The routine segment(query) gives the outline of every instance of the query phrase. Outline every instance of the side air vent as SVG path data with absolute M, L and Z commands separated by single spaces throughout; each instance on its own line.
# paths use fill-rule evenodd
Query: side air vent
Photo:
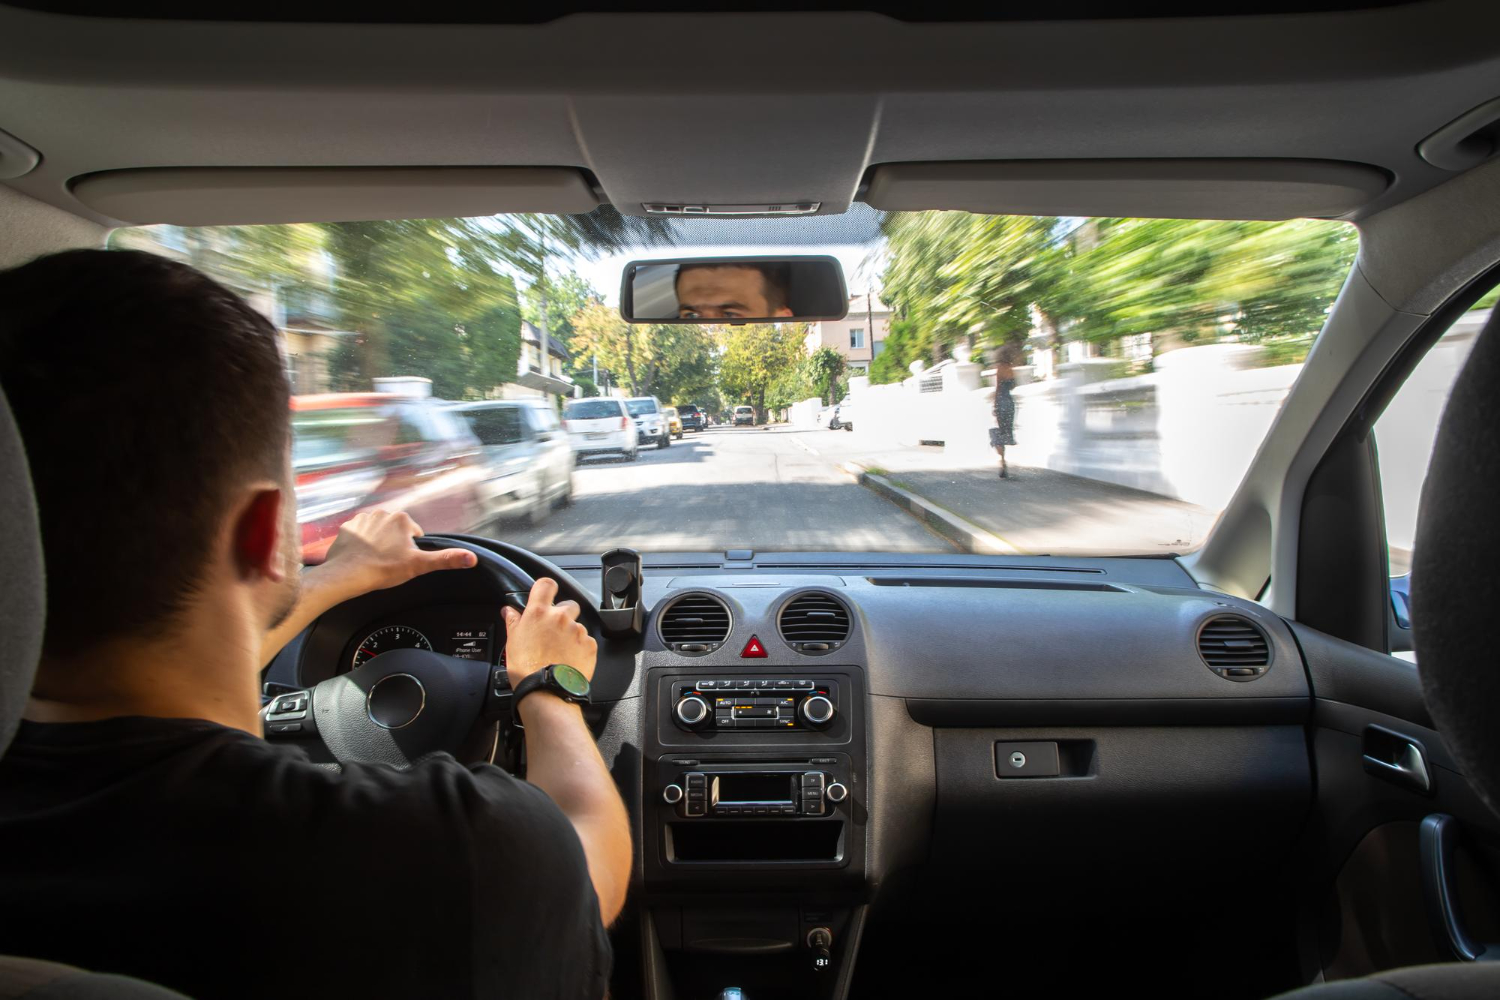
M 805 654 L 822 655 L 837 649 L 847 640 L 851 628 L 849 611 L 839 600 L 828 594 L 819 591 L 798 595 L 784 606 L 778 618 L 779 634 L 789 646 Z
M 1197 641 L 1198 651 L 1205 664 L 1221 676 L 1231 680 L 1244 681 L 1252 680 L 1264 674 L 1270 665 L 1270 648 L 1265 634 L 1249 619 L 1235 615 L 1218 615 L 1206 621 L 1200 628 Z
M 670 650 L 686 655 L 703 655 L 718 649 L 727 639 L 731 629 L 731 615 L 726 603 L 708 594 L 688 594 L 674 600 L 663 610 L 658 619 L 658 631 L 662 641 Z

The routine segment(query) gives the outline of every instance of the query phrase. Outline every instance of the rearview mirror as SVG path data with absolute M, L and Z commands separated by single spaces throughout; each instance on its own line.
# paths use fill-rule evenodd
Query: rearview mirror
M 848 295 L 840 262 L 832 256 L 802 256 L 794 257 L 733 257 L 638 261 L 626 265 L 622 282 L 621 314 L 630 323 L 687 323 L 704 324 L 840 320 L 847 314 Z

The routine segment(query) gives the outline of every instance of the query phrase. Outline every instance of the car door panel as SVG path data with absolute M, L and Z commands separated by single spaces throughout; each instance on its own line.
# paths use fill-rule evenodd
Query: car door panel
M 1309 832 L 1307 895 L 1303 901 L 1305 926 L 1312 927 L 1318 968 L 1327 979 L 1350 978 L 1401 966 L 1452 960 L 1445 937 L 1428 916 L 1423 892 L 1419 826 L 1428 815 L 1444 814 L 1457 818 L 1462 830 L 1454 880 L 1460 913 L 1470 934 L 1485 940 L 1500 940 L 1494 929 L 1500 921 L 1500 822 L 1469 785 L 1428 714 L 1415 665 L 1293 623 L 1291 629 L 1303 653 L 1315 699 L 1310 739 L 1317 784 L 1316 820 Z M 1418 749 L 1428 781 L 1425 792 L 1416 782 L 1377 761 L 1384 750 L 1401 739 Z

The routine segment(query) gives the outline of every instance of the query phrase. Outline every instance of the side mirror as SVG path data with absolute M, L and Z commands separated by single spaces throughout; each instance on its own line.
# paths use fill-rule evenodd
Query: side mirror
M 803 256 L 795 257 L 714 257 L 630 262 L 623 271 L 620 313 L 629 322 L 707 324 L 839 320 L 847 315 L 848 295 L 840 262 L 832 256 Z

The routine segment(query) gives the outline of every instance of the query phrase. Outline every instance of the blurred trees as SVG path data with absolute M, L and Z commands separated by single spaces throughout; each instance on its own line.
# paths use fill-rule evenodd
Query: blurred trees
M 395 375 L 431 377 L 435 396 L 447 398 L 481 397 L 515 377 L 523 313 L 564 341 L 571 335 L 571 317 L 587 304 L 600 300 L 597 292 L 575 275 L 551 278 L 547 262 L 560 257 L 573 259 L 672 242 L 672 232 L 663 220 L 631 218 L 604 207 L 586 216 L 517 215 L 488 218 L 186 228 L 168 226 L 121 230 L 111 239 L 114 246 L 151 250 L 184 260 L 246 295 L 267 294 L 295 318 L 316 318 L 320 324 L 344 332 L 326 357 L 333 389 L 370 390 L 372 377 Z M 524 303 L 516 279 L 528 287 Z
M 956 213 L 893 213 L 884 222 L 890 260 L 883 279 L 884 296 L 895 311 L 890 335 L 870 371 L 873 382 L 905 379 L 912 360 L 940 361 L 960 342 L 992 348 L 1021 341 L 1035 330 L 1049 337 L 1111 345 L 1125 335 L 1152 334 L 1157 346 L 1206 342 L 1225 337 L 1247 342 L 1310 344 L 1349 271 L 1357 246 L 1356 232 L 1347 224 L 1319 221 L 1257 222 L 980 216 Z

